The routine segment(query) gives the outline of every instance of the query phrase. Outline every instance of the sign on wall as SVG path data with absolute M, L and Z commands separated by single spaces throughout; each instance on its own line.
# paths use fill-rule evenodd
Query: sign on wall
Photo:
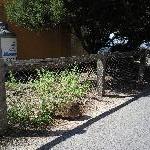
M 1 47 L 2 59 L 3 57 L 5 61 L 16 60 L 17 54 L 17 42 L 16 38 L 1 38 Z

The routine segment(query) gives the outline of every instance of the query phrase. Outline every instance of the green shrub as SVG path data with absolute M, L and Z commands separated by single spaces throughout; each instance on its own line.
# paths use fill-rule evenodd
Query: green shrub
M 65 106 L 71 103 L 75 103 L 79 101 L 87 92 L 90 88 L 90 82 L 86 81 L 85 81 L 81 83 L 80 80 L 80 73 L 76 70 L 78 69 L 74 69 L 71 71 L 62 71 L 62 72 L 58 74 L 53 72 L 42 70 L 43 71 L 38 70 L 38 76 L 36 80 L 32 80 L 26 83 L 17 82 L 11 74 L 10 80 L 6 83 L 7 93 L 8 113 L 8 117 L 9 123 L 13 125 L 18 124 L 23 127 L 28 125 L 39 126 L 48 125 L 52 123 L 54 119 L 55 113 L 56 112 L 61 108 L 61 109 L 65 108 Z
M 75 68 L 74 70 L 70 71 L 64 71 L 59 74 L 57 74 L 47 71 L 38 72 L 39 76 L 39 80 L 35 80 L 37 81 L 33 82 L 33 85 L 36 91 L 38 91 L 38 92 L 40 96 L 41 97 L 45 99 L 46 98 L 52 99 L 56 104 L 58 100 L 58 103 L 63 102 L 68 100 L 69 101 L 74 99 L 77 97 L 82 97 L 85 93 L 89 87 L 89 85 L 90 85 L 88 81 L 84 82 L 84 84 L 81 84 L 79 78 L 80 80 L 80 75 Z
M 56 24 L 60 23 L 63 19 L 65 15 L 65 11 L 64 7 L 63 2 L 62 0 L 24 0 L 7 0 L 6 4 L 5 5 L 6 14 L 8 19 L 9 20 L 16 23 L 29 29 L 38 30 L 36 29 L 41 29 L 43 26 L 51 24 Z

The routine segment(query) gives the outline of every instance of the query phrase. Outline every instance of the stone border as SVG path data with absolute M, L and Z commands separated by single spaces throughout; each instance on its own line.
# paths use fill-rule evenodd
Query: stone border
M 77 64 L 86 63 L 96 62 L 98 58 L 98 55 L 96 54 L 92 54 L 90 55 L 77 56 L 67 57 L 54 58 L 38 59 L 22 60 L 18 60 L 10 62 L 7 65 L 7 70 L 18 71 L 22 70 L 26 69 L 25 70 L 29 69 L 29 70 L 33 69 L 46 68 L 58 69 L 67 67 L 73 65 Z M 103 57 L 102 54 L 101 56 Z

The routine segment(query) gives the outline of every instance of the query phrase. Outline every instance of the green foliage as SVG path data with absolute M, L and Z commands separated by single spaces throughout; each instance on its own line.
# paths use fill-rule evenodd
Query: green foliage
M 17 84 L 17 81 L 13 75 L 12 72 L 9 72 L 9 79 L 8 83 L 10 83 L 8 85 L 10 89 L 17 89 L 19 84 L 18 82 Z
M 61 0 L 21 0 L 7 0 L 6 4 L 5 5 L 6 14 L 8 19 L 9 20 L 27 28 L 35 30 L 40 29 L 48 24 L 57 24 L 61 22 L 65 14 L 65 10 L 63 5 L 63 1 Z
M 51 14 L 50 18 L 53 22 L 58 23 L 61 21 L 62 21 L 62 20 L 65 15 L 66 9 L 65 11 L 64 5 L 62 0 L 51 0 L 50 3 L 50 10 Z
M 36 80 L 32 80 L 26 83 L 17 82 L 14 78 L 12 74 L 10 74 L 10 79 L 6 84 L 7 92 L 8 114 L 8 118 L 9 122 L 13 125 L 18 124 L 23 127 L 29 125 L 37 126 L 39 127 L 53 123 L 55 113 L 59 108 L 63 109 L 63 106 L 65 106 L 71 103 L 75 103 L 76 102 L 85 95 L 90 88 L 90 82 L 86 81 L 85 81 L 81 83 L 80 80 L 80 75 L 76 68 L 71 71 L 62 71 L 61 73 L 57 74 L 53 72 L 42 70 L 37 70 L 38 74 L 38 78 Z
M 150 32 L 149 28 L 150 24 L 150 1 L 148 0 L 92 0 L 66 0 L 65 3 L 66 8 L 68 13 L 70 22 L 70 26 L 72 27 L 74 32 L 81 42 L 83 47 L 87 52 L 92 53 L 97 53 L 98 50 L 106 46 L 110 34 L 117 31 L 122 36 L 128 37 L 129 39 L 129 44 L 130 50 L 134 50 L 138 48 L 143 41 L 144 40 L 150 41 Z
M 90 83 L 87 81 L 85 81 L 82 85 L 80 82 L 80 75 L 75 68 L 71 71 L 63 71 L 59 74 L 53 73 L 48 71 L 44 71 L 44 70 L 41 72 L 38 71 L 39 76 L 39 80 L 35 80 L 37 81 L 33 82 L 33 85 L 35 89 L 43 99 L 50 99 L 57 104 L 64 103 L 62 102 L 72 101 L 77 97 L 82 97 L 86 92 L 88 88 L 89 90 Z
M 38 29 L 42 27 L 48 27 L 52 24 L 56 24 L 63 21 L 70 26 L 75 35 L 79 38 L 83 47 L 87 52 L 92 53 L 97 53 L 98 50 L 106 46 L 108 40 L 111 33 L 116 32 L 122 36 L 128 37 L 130 46 L 129 50 L 134 50 L 138 48 L 144 40 L 149 41 L 150 39 L 150 32 L 149 28 L 150 24 L 150 4 L 149 0 L 131 0 L 117 1 L 111 0 L 107 1 L 101 0 L 33 0 L 6 0 L 8 1 L 5 6 L 8 19 L 26 27 L 32 29 Z

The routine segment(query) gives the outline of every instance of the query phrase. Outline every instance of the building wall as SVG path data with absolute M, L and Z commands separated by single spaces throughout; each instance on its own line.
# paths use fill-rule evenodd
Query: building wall
M 70 33 L 67 33 L 63 28 L 55 30 L 44 31 L 40 32 L 32 32 L 25 29 L 21 27 L 18 27 L 13 24 L 9 24 L 9 26 L 10 30 L 17 34 L 17 42 L 18 50 L 17 55 L 18 53 L 18 59 L 22 59 L 41 58 L 56 57 L 65 56 L 69 56 L 70 54 Z

